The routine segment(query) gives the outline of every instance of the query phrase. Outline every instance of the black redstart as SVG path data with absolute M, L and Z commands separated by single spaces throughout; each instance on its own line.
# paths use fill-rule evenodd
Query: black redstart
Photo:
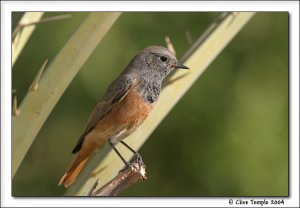
M 175 68 L 188 69 L 188 67 L 180 64 L 175 56 L 166 48 L 158 46 L 149 46 L 138 53 L 124 70 L 111 84 L 108 88 L 101 101 L 96 105 L 78 142 L 72 152 L 76 156 L 67 171 L 60 180 L 59 185 L 69 186 L 73 183 L 90 156 L 94 152 L 107 142 L 108 142 L 120 157 L 125 164 L 128 164 L 120 154 L 114 146 L 118 141 L 135 153 L 137 153 L 122 140 L 128 136 L 138 128 L 147 117 L 153 108 L 160 94 L 162 82 L 167 75 Z

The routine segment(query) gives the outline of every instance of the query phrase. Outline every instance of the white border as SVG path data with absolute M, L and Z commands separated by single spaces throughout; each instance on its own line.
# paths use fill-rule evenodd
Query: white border
M 228 206 L 228 198 L 133 198 L 58 198 L 15 198 L 11 197 L 11 130 L 11 60 L 10 46 L 11 40 L 11 12 L 14 11 L 115 11 L 288 11 L 290 14 L 290 50 L 290 112 L 290 198 L 284 198 L 285 202 L 284 207 L 299 206 L 299 2 L 259 2 L 255 1 L 251 2 L 246 1 L 238 2 L 194 2 L 108 2 L 57 2 L 46 1 L 48 2 L 1 2 L 1 48 L 1 79 L 1 131 L 1 168 L 2 172 L 1 177 L 1 205 L 5 207 L 40 207 L 44 206 L 59 207 L 86 207 L 115 206 L 129 207 L 158 206 L 163 207 L 170 206 L 177 207 L 190 206 L 221 207 Z M 262 198 L 253 198 L 260 200 Z

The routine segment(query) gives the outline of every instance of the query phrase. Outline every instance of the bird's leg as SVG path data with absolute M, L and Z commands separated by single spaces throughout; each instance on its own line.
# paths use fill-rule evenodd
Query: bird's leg
M 117 154 L 126 166 L 130 164 L 123 158 L 123 157 L 120 153 L 116 148 L 114 144 L 109 140 L 108 141 L 109 143 L 113 149 Z
M 142 164 L 143 163 L 142 158 L 138 152 L 137 152 L 133 149 L 127 144 L 123 141 L 120 141 L 120 143 L 124 145 L 126 147 L 132 152 L 133 152 L 135 156 L 136 156 L 139 163 L 140 164 Z
M 139 154 L 127 144 L 123 141 L 120 141 L 120 143 L 121 143 L 126 147 L 132 152 L 135 154 Z

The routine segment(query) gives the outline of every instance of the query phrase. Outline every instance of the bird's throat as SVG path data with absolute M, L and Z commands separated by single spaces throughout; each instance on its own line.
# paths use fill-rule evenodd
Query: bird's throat
M 151 103 L 155 103 L 158 99 L 161 89 L 161 83 L 145 81 L 144 79 L 143 83 L 140 84 L 138 90 L 139 93 L 141 93 L 141 96 L 144 101 L 153 104 Z

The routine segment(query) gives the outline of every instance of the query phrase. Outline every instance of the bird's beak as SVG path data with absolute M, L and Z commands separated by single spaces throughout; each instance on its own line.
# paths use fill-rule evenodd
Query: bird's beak
M 184 69 L 188 69 L 190 68 L 186 66 L 179 63 L 176 63 L 174 67 L 175 68 Z

